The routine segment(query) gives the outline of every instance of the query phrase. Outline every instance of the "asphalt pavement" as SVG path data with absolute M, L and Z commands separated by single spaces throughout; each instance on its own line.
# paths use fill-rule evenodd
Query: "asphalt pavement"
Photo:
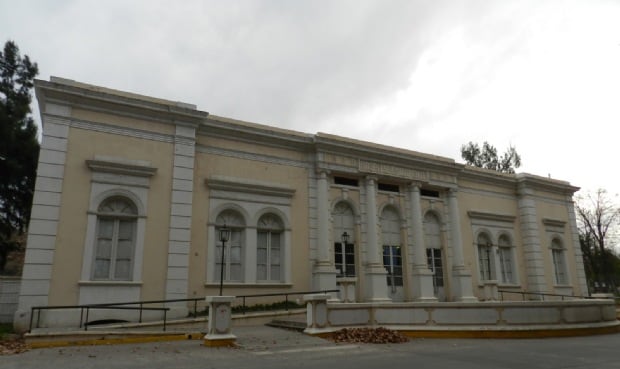
M 263 326 L 236 328 L 233 332 L 238 338 L 236 348 L 215 348 L 203 346 L 201 340 L 98 346 L 82 346 L 58 348 L 36 349 L 17 355 L 0 356 L 0 369 L 55 368 L 69 369 L 86 368 L 146 368 L 153 369 L 176 368 L 271 368 L 321 368 L 358 369 L 387 367 L 400 368 L 514 369 L 519 368 L 535 369 L 584 368 L 620 368 L 620 334 L 580 337 L 537 339 L 414 339 L 402 344 L 338 344 L 320 338 L 308 336 L 299 332 Z

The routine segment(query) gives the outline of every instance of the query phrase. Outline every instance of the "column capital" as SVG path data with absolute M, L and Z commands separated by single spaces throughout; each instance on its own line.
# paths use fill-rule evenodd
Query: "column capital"
M 323 168 L 316 168 L 316 173 L 320 179 L 326 179 L 329 174 L 331 173 L 330 170 Z
M 366 184 L 372 184 L 377 182 L 378 181 L 378 177 L 374 175 L 368 175 L 364 177 Z
M 412 191 L 420 191 L 422 187 L 422 182 L 417 181 L 413 181 L 409 183 L 409 189 Z

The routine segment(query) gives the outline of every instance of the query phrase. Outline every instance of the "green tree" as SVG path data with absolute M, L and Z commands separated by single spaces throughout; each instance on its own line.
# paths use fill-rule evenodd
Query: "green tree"
M 489 169 L 505 173 L 515 173 L 515 169 L 520 167 L 521 163 L 521 157 L 517 152 L 515 147 L 511 146 L 508 149 L 501 157 L 498 156 L 497 149 L 492 145 L 485 141 L 481 149 L 478 143 L 474 143 L 470 141 L 468 144 L 461 146 L 461 155 L 468 165 L 471 165 L 480 168 Z
M 9 252 L 13 251 L 22 247 L 19 236 L 24 233 L 28 225 L 36 175 L 36 170 L 39 152 L 39 144 L 37 138 L 37 128 L 31 116 L 30 105 L 32 98 L 30 93 L 34 85 L 34 79 L 38 72 L 38 67 L 36 63 L 31 62 L 28 56 L 21 57 L 17 45 L 11 41 L 7 41 L 0 53 L 0 273 L 3 272 Z
M 598 286 L 596 290 L 603 290 L 607 292 L 615 292 L 616 280 L 615 272 L 617 259 L 612 251 L 618 231 L 618 226 L 620 219 L 620 209 L 612 200 L 605 189 L 599 189 L 593 194 L 588 194 L 578 197 L 576 206 L 579 236 L 587 276 L 591 285 Z

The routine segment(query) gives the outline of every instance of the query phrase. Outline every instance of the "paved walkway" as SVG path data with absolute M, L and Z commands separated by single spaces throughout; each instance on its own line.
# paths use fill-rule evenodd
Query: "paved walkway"
M 515 369 L 519 368 L 538 369 L 551 369 L 620 368 L 620 357 L 617 352 L 620 345 L 620 334 L 583 337 L 540 339 L 415 339 L 403 344 L 367 345 L 339 344 L 293 331 L 263 326 L 235 328 L 234 332 L 238 338 L 238 348 L 214 348 L 204 347 L 201 340 L 194 340 L 102 346 L 82 346 L 31 350 L 22 354 L 0 357 L 0 369 L 55 368 L 69 369 L 96 368 L 136 368 L 140 369 L 189 368 L 255 368 L 288 369 L 315 368 L 366 369 L 391 366 L 395 367 L 481 369 Z

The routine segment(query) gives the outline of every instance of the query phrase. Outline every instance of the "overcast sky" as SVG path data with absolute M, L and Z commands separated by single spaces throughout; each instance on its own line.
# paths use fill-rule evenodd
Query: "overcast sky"
M 475 1 L 362 1 L 223 1 L 100 1 L 0 0 L 0 41 L 12 40 L 39 65 L 39 78 L 48 80 L 52 75 L 142 94 L 196 104 L 199 109 L 213 114 L 312 133 L 325 132 L 453 158 L 461 163 L 460 148 L 463 143 L 489 141 L 501 151 L 513 144 L 522 157 L 521 171 L 568 181 L 588 191 L 603 187 L 613 193 L 620 193 L 617 126 L 620 121 L 620 1 L 585 0 L 579 1 Z

